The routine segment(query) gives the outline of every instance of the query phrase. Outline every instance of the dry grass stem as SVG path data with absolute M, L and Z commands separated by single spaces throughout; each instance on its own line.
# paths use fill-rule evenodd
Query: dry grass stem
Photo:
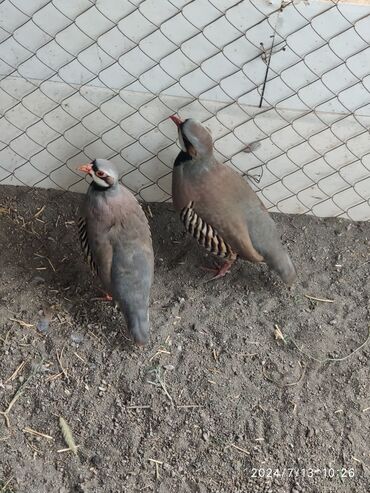
M 80 356 L 77 352 L 73 352 L 74 355 L 80 360 L 84 363 L 86 364 L 87 362 L 85 359 Z
M 51 440 L 55 440 L 54 439 L 52 436 L 45 434 L 41 432 L 36 431 L 38 430 L 34 430 L 31 428 L 27 427 L 23 429 L 23 432 L 26 433 L 36 436 Z
M 64 367 L 62 361 L 62 357 L 64 349 L 64 345 L 63 348 L 61 350 L 60 355 L 57 351 L 56 354 L 56 356 L 62 373 L 68 381 L 69 378 L 67 372 L 67 371 Z
M 267 374 L 264 363 L 262 366 L 262 372 L 265 379 L 273 383 L 279 387 L 282 388 L 287 387 L 291 387 L 299 384 L 302 380 L 305 374 L 306 368 L 305 366 L 300 364 L 301 369 L 301 373 L 300 376 L 297 381 L 291 382 L 289 382 L 285 384 L 283 384 L 275 380 Z
M 80 445 L 76 445 L 73 449 L 71 448 L 70 447 L 57 450 L 57 453 L 63 453 L 71 451 L 72 452 L 76 455 L 77 455 L 78 447 L 79 449 Z
M 21 396 L 23 393 L 26 387 L 35 374 L 37 373 L 40 368 L 42 364 L 43 360 L 39 363 L 39 364 L 34 366 L 26 380 L 22 383 L 14 395 L 6 410 L 5 411 L 1 411 L 0 414 L 4 416 L 4 419 L 8 428 L 10 427 L 9 414 L 14 405 Z
M 149 361 L 151 361 L 162 354 L 166 354 L 170 355 L 171 353 L 172 352 L 162 349 L 158 349 L 160 350 L 157 350 L 155 354 L 149 358 Z
M 229 444 L 229 447 L 231 447 L 247 455 L 250 455 L 250 452 L 249 452 L 243 448 L 240 447 L 234 444 Z
M 334 303 L 335 300 L 328 299 L 324 298 L 320 298 L 305 294 L 304 296 L 308 299 L 315 301 L 327 303 Z
M 23 369 L 26 363 L 26 361 L 22 361 L 22 362 L 16 369 L 10 377 L 4 382 L 5 384 L 11 381 L 15 380 L 15 379 L 17 376 Z
M 188 405 L 177 405 L 176 408 L 179 409 L 186 409 L 199 408 L 204 406 L 201 405 L 192 404 Z
M 149 458 L 148 461 L 149 461 L 155 464 L 156 474 L 156 478 L 157 480 L 160 479 L 159 470 L 159 465 L 163 465 L 163 463 L 164 462 Z
M 46 382 L 50 382 L 56 380 L 56 379 L 61 377 L 63 374 L 63 372 L 59 372 L 59 373 L 49 376 L 46 380 Z
M 51 267 L 54 272 L 56 272 L 56 270 L 54 266 L 49 258 L 43 255 L 39 254 L 36 254 L 34 255 L 40 258 L 44 258 L 43 259 L 47 260 Z
M 161 387 L 163 391 L 170 401 L 173 407 L 173 404 L 174 406 L 173 400 L 167 389 L 165 379 L 165 371 L 163 371 L 163 379 L 162 376 L 162 371 L 161 367 L 159 367 L 154 369 L 149 372 L 154 374 L 156 378 L 156 381 L 151 381 L 147 380 L 147 383 L 159 387 Z
M 218 354 L 215 348 L 214 350 L 213 348 L 212 353 L 215 361 L 218 362 Z
M 320 363 L 333 362 L 339 362 L 344 361 L 349 358 L 354 354 L 362 349 L 368 342 L 370 338 L 370 326 L 369 324 L 368 330 L 368 334 L 366 340 L 359 346 L 346 356 L 337 358 L 322 358 L 324 359 L 317 358 L 299 348 L 299 347 L 293 339 L 291 341 L 298 351 L 307 357 L 315 361 Z
M 275 340 L 282 340 L 284 343 L 285 344 L 287 343 L 285 338 L 281 330 L 277 324 L 275 324 L 274 327 L 274 334 Z
M 33 218 L 36 218 L 42 214 L 46 207 L 46 205 L 44 205 L 34 214 Z
M 151 406 L 149 405 L 129 405 L 131 406 L 126 406 L 126 409 L 151 409 Z
M 23 327 L 30 328 L 34 327 L 34 324 L 31 324 L 19 319 L 11 318 L 8 319 L 12 321 L 13 321 L 19 324 L 19 325 Z
M 70 427 L 63 417 L 59 417 L 59 423 L 62 433 L 64 439 L 67 445 L 69 450 L 71 450 L 76 456 L 77 454 L 77 447 L 74 440 L 71 428 Z
M 6 492 L 6 489 L 11 482 L 14 478 L 14 476 L 13 476 L 8 480 L 7 480 L 5 484 L 1 487 L 0 492 L 0 493 L 5 492 Z

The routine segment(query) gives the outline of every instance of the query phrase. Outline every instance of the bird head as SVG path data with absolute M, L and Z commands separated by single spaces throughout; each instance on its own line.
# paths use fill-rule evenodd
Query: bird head
M 114 164 L 107 160 L 103 159 L 95 159 L 90 163 L 84 164 L 77 169 L 90 175 L 97 186 L 108 189 L 118 183 L 118 173 L 116 168 Z
M 176 124 L 178 128 L 179 142 L 182 150 L 193 158 L 203 158 L 212 154 L 213 150 L 213 143 L 212 136 L 209 130 L 197 120 L 190 118 L 182 121 L 178 116 L 174 115 L 169 118 Z

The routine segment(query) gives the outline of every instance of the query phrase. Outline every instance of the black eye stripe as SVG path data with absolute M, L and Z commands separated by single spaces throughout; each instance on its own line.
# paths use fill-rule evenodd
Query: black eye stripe
M 186 147 L 187 148 L 192 145 L 191 143 L 185 135 L 186 134 L 182 133 L 182 137 L 185 145 Z

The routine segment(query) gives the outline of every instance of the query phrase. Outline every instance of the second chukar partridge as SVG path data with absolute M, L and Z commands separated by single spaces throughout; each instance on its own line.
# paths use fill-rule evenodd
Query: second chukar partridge
M 174 162 L 172 185 L 173 205 L 179 213 L 187 231 L 204 247 L 209 251 L 225 260 L 224 264 L 216 272 L 214 279 L 224 276 L 237 257 L 254 262 L 266 262 L 290 286 L 296 278 L 296 270 L 286 249 L 282 244 L 281 239 L 274 222 L 264 205 L 250 186 L 237 172 L 216 160 L 213 153 L 213 141 L 209 130 L 199 122 L 191 118 L 183 121 L 176 115 L 170 117 L 177 126 L 181 151 Z
M 103 159 L 96 159 L 90 163 L 80 166 L 79 170 L 88 174 L 92 177 L 92 181 L 87 192 L 79 225 L 80 238 L 83 249 L 92 266 L 101 280 L 105 290 L 119 306 L 126 318 L 129 331 L 137 344 L 142 345 L 148 341 L 149 333 L 149 300 L 151 287 L 153 279 L 154 261 L 151 234 L 147 219 L 139 203 L 130 191 L 120 184 L 117 170 L 113 163 Z

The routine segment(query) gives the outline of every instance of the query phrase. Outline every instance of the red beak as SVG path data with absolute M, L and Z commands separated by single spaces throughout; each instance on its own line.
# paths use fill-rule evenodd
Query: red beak
M 85 173 L 90 174 L 92 170 L 92 165 L 89 163 L 82 165 L 78 167 L 78 170 Z
M 181 127 L 180 126 L 183 122 L 178 116 L 174 115 L 173 115 L 169 117 L 177 126 L 177 127 Z

